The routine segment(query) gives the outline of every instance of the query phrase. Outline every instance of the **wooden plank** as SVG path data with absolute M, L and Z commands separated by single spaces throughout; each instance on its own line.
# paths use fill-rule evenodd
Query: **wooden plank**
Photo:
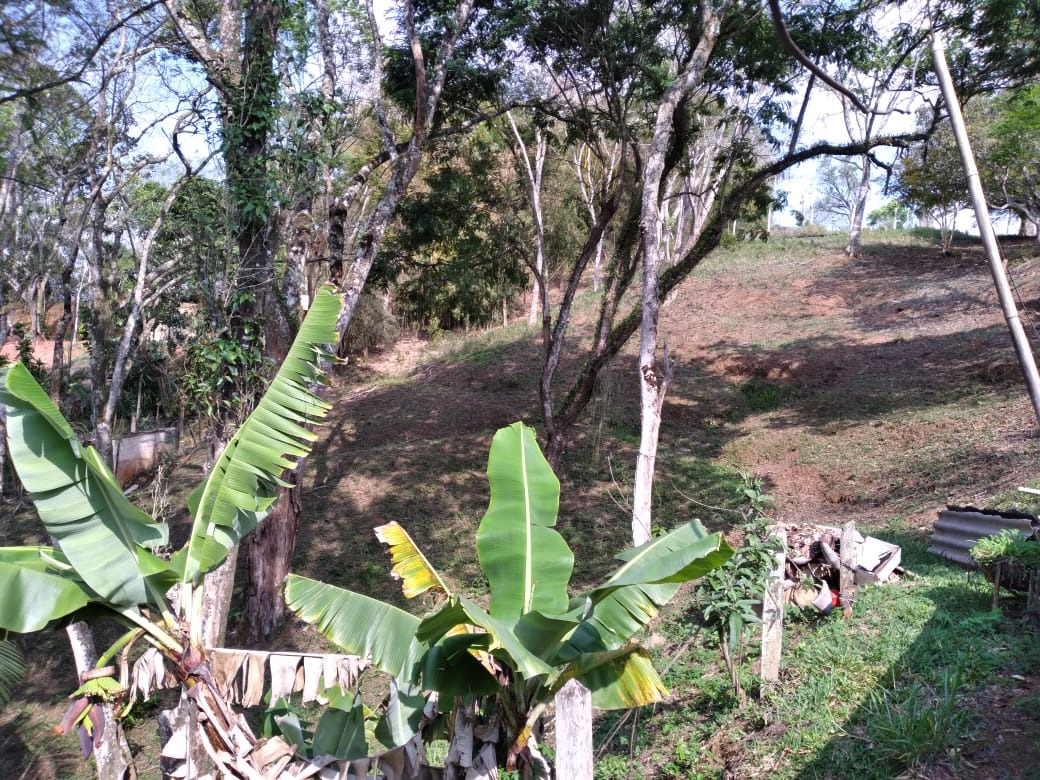
M 556 735 L 556 776 L 570 780 L 593 780 L 592 708 L 590 691 L 578 682 L 572 679 L 564 685 L 555 698 L 556 710 L 555 727 Z
M 782 647 L 783 632 L 784 592 L 783 585 L 785 573 L 787 538 L 786 528 L 772 527 L 771 534 L 780 541 L 780 550 L 776 555 L 776 565 L 770 570 L 766 584 L 763 602 L 762 621 L 761 678 L 764 683 L 774 683 L 778 681 Z
M 857 532 L 854 521 L 848 521 L 843 525 L 840 542 L 840 585 L 839 602 L 845 617 L 850 617 L 852 613 L 852 606 L 855 595 L 855 571 L 859 555 L 859 549 L 862 544 L 862 538 Z

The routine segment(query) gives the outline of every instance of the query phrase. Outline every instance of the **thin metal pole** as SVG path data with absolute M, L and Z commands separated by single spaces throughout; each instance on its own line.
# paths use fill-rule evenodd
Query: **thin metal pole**
M 964 169 L 982 241 L 1004 315 L 1019 361 L 1037 420 L 1040 425 L 1040 377 L 1032 350 L 1021 322 L 1007 277 L 1003 260 L 990 217 L 988 205 L 968 137 L 959 100 L 956 94 L 947 62 L 941 33 L 933 28 L 931 32 L 931 46 L 933 57 L 933 64 L 948 111 L 951 124 Z

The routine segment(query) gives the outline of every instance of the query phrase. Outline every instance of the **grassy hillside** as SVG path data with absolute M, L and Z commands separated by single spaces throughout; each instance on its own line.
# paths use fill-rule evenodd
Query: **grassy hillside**
M 928 242 L 901 234 L 874 234 L 858 260 L 842 256 L 840 237 L 774 241 L 719 250 L 665 306 L 662 331 L 679 366 L 666 403 L 655 502 L 655 523 L 666 528 L 695 516 L 739 542 L 746 473 L 775 498 L 768 514 L 779 520 L 838 524 L 852 518 L 867 532 L 902 545 L 910 578 L 862 591 L 851 618 L 790 614 L 780 684 L 758 697 L 753 642 L 744 664 L 749 703 L 738 706 L 711 632 L 704 631 L 691 589 L 657 622 L 649 639 L 673 695 L 666 705 L 597 719 L 598 778 L 795 777 L 1015 777 L 1040 776 L 1040 641 L 1012 598 L 1002 613 L 991 612 L 985 582 L 924 552 L 935 512 L 945 504 L 1022 505 L 1017 485 L 1036 485 L 1037 430 L 980 249 L 963 243 L 947 258 Z M 305 476 L 305 531 L 294 563 L 297 571 L 403 604 L 371 527 L 390 520 L 401 522 L 461 592 L 483 591 L 472 537 L 488 500 L 483 472 L 493 431 L 520 418 L 537 426 L 537 333 L 520 324 L 432 343 L 413 338 L 344 371 L 336 385 L 335 409 Z M 598 579 L 628 540 L 628 499 L 639 428 L 634 346 L 609 368 L 564 465 L 560 529 L 577 555 L 576 583 Z M 33 653 L 33 671 L 18 700 L 0 714 L 0 777 L 84 777 L 72 743 L 59 745 L 45 732 L 64 709 L 60 697 L 72 689 L 60 637 Z M 1008 249 L 1028 328 L 1040 310 L 1040 261 L 1034 244 L 1015 244 Z M 190 461 L 167 473 L 158 494 L 177 506 L 199 475 Z M 0 529 L 8 544 L 26 539 L 30 522 L 23 513 Z M 302 626 L 291 624 L 276 645 L 320 645 Z M 150 752 L 152 725 L 147 715 L 131 734 Z M 592 293 L 582 299 L 578 325 L 592 316 Z

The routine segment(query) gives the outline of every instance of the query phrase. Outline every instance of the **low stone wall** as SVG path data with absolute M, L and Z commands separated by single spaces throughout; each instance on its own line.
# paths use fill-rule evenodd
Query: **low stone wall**
M 154 468 L 158 462 L 160 455 L 166 452 L 176 452 L 178 445 L 176 428 L 161 429 L 131 434 L 115 441 L 113 445 L 113 454 L 116 465 L 115 474 L 118 482 L 125 487 L 139 475 Z

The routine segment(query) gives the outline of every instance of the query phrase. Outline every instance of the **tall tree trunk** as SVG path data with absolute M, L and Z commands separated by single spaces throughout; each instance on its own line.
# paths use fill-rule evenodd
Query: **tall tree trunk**
M 535 229 L 535 258 L 531 267 L 533 279 L 532 294 L 527 323 L 533 325 L 551 315 L 547 284 L 544 222 L 541 201 L 543 173 L 548 144 L 546 135 L 537 127 L 535 131 L 535 140 L 533 159 L 519 131 L 511 112 L 507 110 L 506 114 L 519 151 L 518 157 L 523 164 L 522 168 L 527 196 Z
M 69 336 L 68 332 L 74 318 L 73 313 L 73 303 L 72 276 L 78 252 L 78 245 L 74 245 L 71 250 L 69 260 L 62 269 L 61 278 L 62 314 L 57 323 L 54 334 L 52 364 L 49 378 L 50 382 L 50 395 L 55 404 L 60 404 L 62 391 L 65 385 L 66 364 L 65 359 L 65 339 Z M 71 340 L 75 341 L 75 332 L 73 331 Z
M 661 237 L 660 199 L 669 150 L 674 132 L 673 122 L 681 103 L 693 88 L 700 84 L 719 33 L 721 10 L 717 12 L 709 7 L 704 13 L 702 32 L 696 48 L 688 64 L 666 91 L 659 103 L 643 176 L 640 228 L 643 263 L 639 366 L 641 414 L 641 432 L 633 492 L 632 531 L 634 546 L 650 541 L 652 524 L 652 490 L 664 398 L 673 370 L 666 352 L 662 364 L 657 361 L 659 311 L 660 307 Z
M 222 48 L 228 58 L 237 56 L 237 32 L 243 30 L 237 81 L 226 85 L 223 109 L 224 154 L 236 215 L 236 231 L 239 267 L 235 290 L 252 296 L 242 301 L 231 320 L 232 332 L 245 342 L 253 338 L 252 323 L 262 320 L 266 354 L 277 362 L 285 357 L 291 338 L 284 303 L 275 288 L 273 262 L 275 231 L 274 206 L 269 199 L 268 144 L 275 123 L 270 107 L 280 90 L 274 56 L 285 6 L 274 0 L 249 0 L 241 17 L 233 3 L 222 3 Z M 246 626 L 256 627 L 265 624 L 268 615 L 278 614 L 280 597 L 264 580 L 267 569 L 248 569 L 249 588 L 266 596 L 264 602 L 249 601 L 243 619 Z M 284 490 L 275 508 L 264 524 L 299 526 L 299 503 L 285 500 Z M 284 551 L 270 547 L 254 533 L 244 541 L 249 562 L 282 556 Z M 224 587 L 207 589 L 207 597 L 221 604 L 229 600 L 233 577 L 229 577 Z M 223 608 L 213 607 L 218 614 L 226 614 Z
M 294 487 L 281 490 L 281 496 L 268 516 L 251 535 L 245 547 L 245 552 L 249 574 L 245 587 L 245 597 L 243 611 L 243 635 L 255 642 L 269 639 L 282 622 L 285 612 L 285 603 L 280 591 L 281 584 L 289 574 L 302 515 L 302 490 L 300 484 L 302 468 L 298 467 L 287 479 Z
M 862 229 L 870 186 L 871 161 L 869 155 L 864 154 L 861 159 L 862 170 L 859 185 L 854 199 L 852 212 L 850 216 L 850 231 L 848 243 L 844 253 L 850 257 L 855 257 L 859 254 L 861 247 L 861 239 Z

